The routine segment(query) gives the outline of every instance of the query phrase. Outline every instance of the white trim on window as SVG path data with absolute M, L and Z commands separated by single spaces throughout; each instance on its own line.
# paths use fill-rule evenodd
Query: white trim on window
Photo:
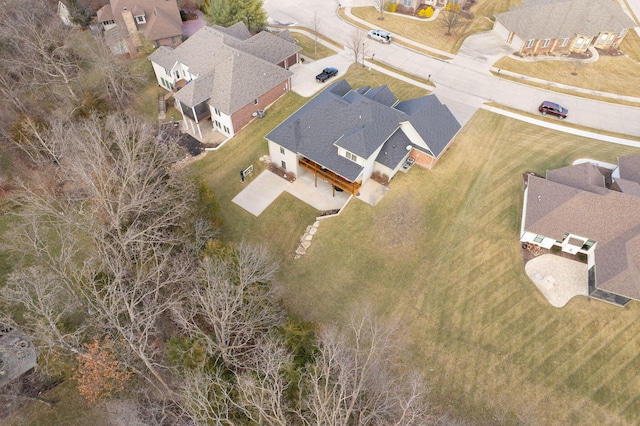
M 531 48 L 533 45 L 535 40 L 533 39 L 529 39 L 531 40 L 528 40 L 525 47 L 527 48 Z
M 541 47 L 544 48 L 548 47 L 549 43 L 550 43 L 550 39 L 545 39 L 543 42 Z

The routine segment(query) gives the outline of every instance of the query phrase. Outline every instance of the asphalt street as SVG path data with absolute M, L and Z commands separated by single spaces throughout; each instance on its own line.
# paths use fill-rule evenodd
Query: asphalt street
M 537 106 L 544 100 L 554 101 L 569 109 L 570 113 L 566 121 L 572 123 L 601 130 L 636 136 L 640 136 L 640 108 L 593 100 L 534 87 L 493 76 L 489 71 L 493 60 L 503 54 L 495 43 L 489 45 L 490 52 L 481 52 L 475 49 L 483 47 L 481 43 L 470 49 L 463 46 L 460 54 L 450 61 L 443 61 L 414 51 L 397 44 L 384 45 L 371 40 L 365 40 L 365 53 L 368 59 L 375 53 L 375 60 L 386 63 L 406 72 L 433 81 L 437 87 L 436 94 L 476 108 L 483 103 L 492 102 L 526 112 L 537 112 Z M 295 24 L 313 28 L 314 16 L 316 16 L 320 33 L 340 43 L 346 43 L 353 27 L 340 19 L 336 13 L 339 3 L 335 0 L 319 2 L 312 0 L 263 0 L 272 24 Z M 340 6 L 347 7 L 370 6 L 369 0 L 344 0 Z M 494 36 L 490 34 L 479 35 L 488 39 Z M 509 48 L 503 43 L 504 50 Z

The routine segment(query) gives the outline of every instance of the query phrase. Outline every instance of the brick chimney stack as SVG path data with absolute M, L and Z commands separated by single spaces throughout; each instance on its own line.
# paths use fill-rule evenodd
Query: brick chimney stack
M 142 41 L 139 33 L 138 32 L 136 22 L 130 10 L 129 12 L 125 6 L 122 11 L 122 16 L 131 42 L 136 49 L 142 46 Z M 130 53 L 135 54 L 135 51 Z

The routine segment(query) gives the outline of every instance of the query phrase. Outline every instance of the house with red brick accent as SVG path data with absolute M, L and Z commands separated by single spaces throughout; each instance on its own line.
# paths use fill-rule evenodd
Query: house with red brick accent
M 527 176 L 520 236 L 522 242 L 586 257 L 588 269 L 588 294 L 592 297 L 622 306 L 632 300 L 640 300 L 640 154 L 618 158 L 618 166 L 612 170 L 588 162 L 548 171 L 545 178 L 537 176 Z
M 131 58 L 136 56 L 142 51 L 144 43 L 149 43 L 153 46 L 167 46 L 176 47 L 183 42 L 182 21 L 176 0 L 112 0 L 97 11 L 97 20 L 103 28 L 105 41 L 115 55 L 128 54 Z
M 449 109 L 433 94 L 400 103 L 386 85 L 375 88 L 367 86 L 355 90 L 344 80 L 339 80 L 328 87 L 283 122 L 266 136 L 272 163 L 288 176 L 300 177 L 302 173 L 309 173 L 330 183 L 336 188 L 352 194 L 357 194 L 362 184 L 371 178 L 382 183 L 388 183 L 411 156 L 415 163 L 431 169 L 453 141 L 461 126 Z
M 230 138 L 245 126 L 258 114 L 290 90 L 292 73 L 287 68 L 298 62 L 300 49 L 287 30 L 277 35 L 264 32 L 251 36 L 244 23 L 240 22 L 230 27 L 205 26 L 175 49 L 162 46 L 149 56 L 159 85 L 169 91 L 173 91 L 176 108 L 182 113 L 185 127 L 199 139 L 203 139 L 207 132 L 218 132 Z
M 617 49 L 629 30 L 637 25 L 622 10 L 614 0 L 525 0 L 523 5 L 513 8 L 507 12 L 495 15 L 494 31 L 509 44 L 515 48 L 518 53 L 524 56 L 536 56 L 540 55 L 565 56 L 573 52 L 582 54 L 591 46 L 601 49 Z

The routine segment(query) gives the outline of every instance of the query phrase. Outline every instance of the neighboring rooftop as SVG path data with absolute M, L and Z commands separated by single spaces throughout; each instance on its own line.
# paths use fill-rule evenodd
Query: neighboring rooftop
M 537 39 L 557 39 L 572 38 L 577 35 L 594 36 L 603 31 L 617 32 L 637 26 L 622 10 L 614 0 L 527 0 L 523 5 L 515 7 L 509 11 L 495 15 L 497 20 L 524 40 Z
M 228 28 L 216 26 L 204 26 L 191 37 L 175 49 L 168 47 L 160 47 L 149 56 L 149 60 L 167 69 L 172 69 L 177 63 L 184 64 L 192 75 L 196 78 L 175 94 L 175 98 L 190 107 L 208 100 L 209 104 L 227 114 L 233 113 L 291 76 L 291 72 L 277 65 L 286 58 L 296 54 L 301 48 L 283 38 L 264 31 L 252 37 L 244 24 L 240 22 Z
M 622 192 L 605 187 L 605 177 L 601 169 L 591 163 L 584 163 L 547 172 L 547 179 L 533 176 L 529 176 L 524 229 L 529 232 L 560 240 L 568 233 L 597 241 L 594 253 L 597 288 L 625 297 L 640 300 L 640 194 L 635 190 L 640 184 L 640 155 L 621 158 L 619 162 L 620 174 L 632 179 L 622 179 L 623 185 L 632 187 L 631 192 Z M 616 187 L 615 177 L 611 188 Z
M 182 22 L 178 6 L 176 0 L 111 0 L 109 4 L 105 5 L 97 11 L 97 18 L 99 22 L 114 20 L 118 27 L 122 27 L 121 31 L 125 31 L 126 26 L 122 16 L 123 11 L 130 11 L 133 17 L 144 16 L 144 22 L 136 21 L 137 30 L 142 32 L 147 40 L 153 41 L 182 35 Z

